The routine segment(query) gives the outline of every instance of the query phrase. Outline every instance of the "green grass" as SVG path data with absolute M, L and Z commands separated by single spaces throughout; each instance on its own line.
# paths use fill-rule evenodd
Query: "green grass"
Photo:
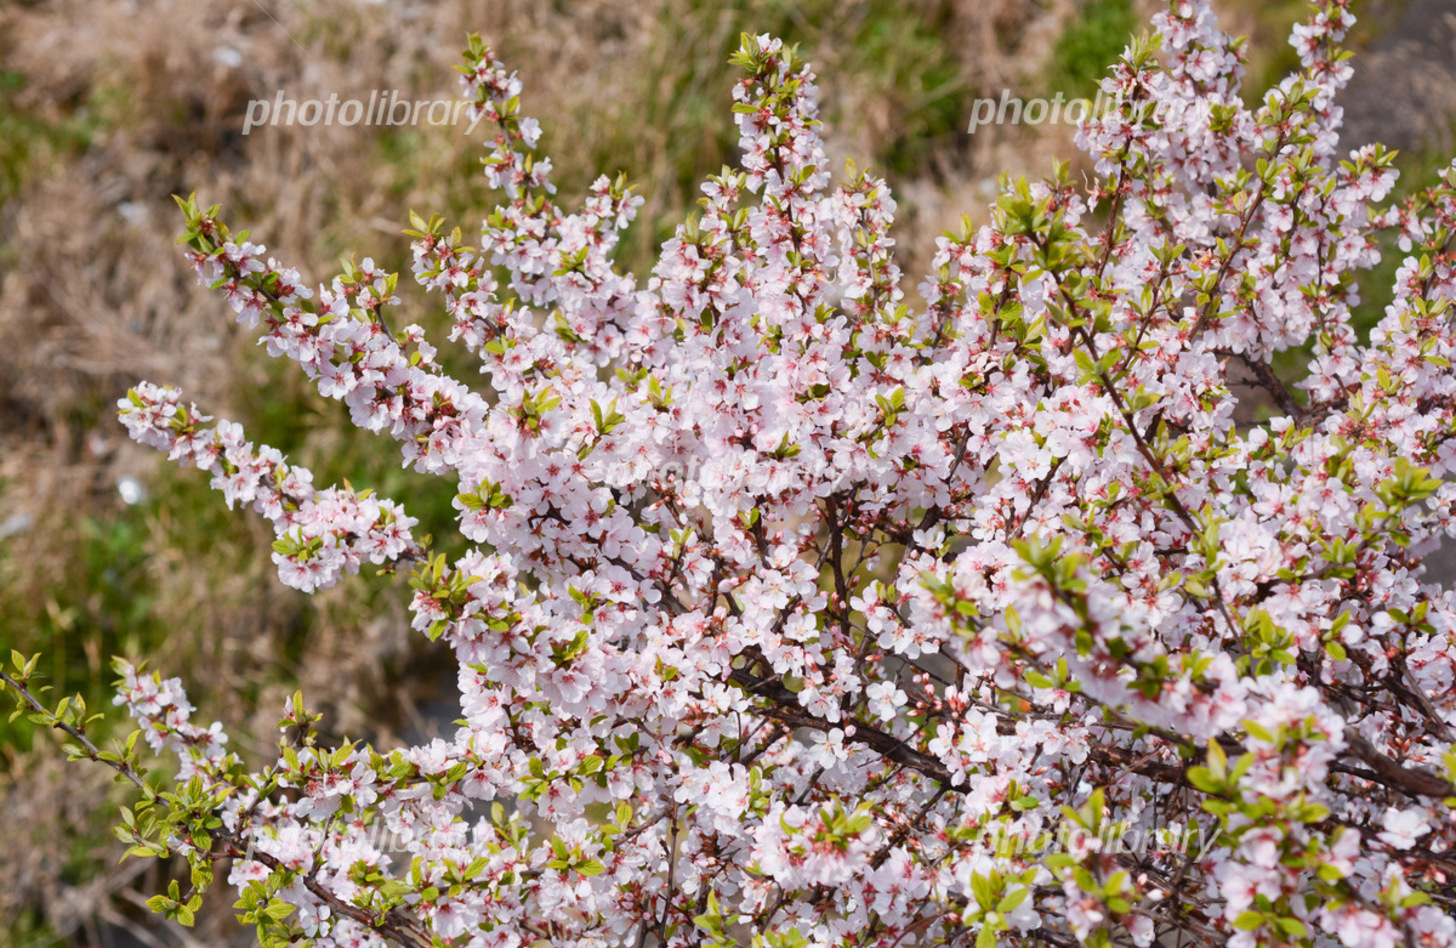
M 1095 98 L 1100 81 L 1107 75 L 1109 67 L 1120 58 L 1132 35 L 1146 26 L 1134 10 L 1130 0 L 1091 0 L 1084 5 L 1056 40 L 1043 80 L 1048 92 L 1063 92 L 1067 98 Z
M 24 589 L 6 588 L 0 598 L 0 641 L 26 654 L 44 651 L 40 669 L 57 698 L 63 694 L 81 694 L 95 711 L 109 711 L 108 664 L 111 653 L 134 653 L 158 637 L 151 627 L 153 594 L 144 574 L 146 554 L 139 517 L 128 516 L 106 521 L 84 516 L 69 526 L 77 549 L 64 574 L 31 584 Z M 24 718 L 13 723 L 0 718 L 0 746 L 30 747 L 35 728 Z M 8 576 L 25 572 L 19 535 L 0 545 L 0 565 Z
M 0 71 L 0 206 L 14 198 L 50 164 L 70 160 L 80 155 L 90 144 L 93 137 L 104 125 L 103 119 L 82 107 L 57 120 L 44 118 L 22 107 L 19 98 L 26 85 L 25 75 L 12 71 Z

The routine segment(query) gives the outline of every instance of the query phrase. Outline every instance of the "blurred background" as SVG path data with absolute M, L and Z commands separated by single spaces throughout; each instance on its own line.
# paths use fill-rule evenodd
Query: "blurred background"
M 1105 69 L 1154 8 L 1138 0 L 478 0 L 380 3 L 320 0 L 0 0 L 0 654 L 44 652 L 41 668 L 59 692 L 78 692 L 107 716 L 100 735 L 126 733 L 111 703 L 109 656 L 123 653 L 183 679 L 202 719 L 222 719 L 245 754 L 267 757 L 285 696 L 301 687 L 333 735 L 389 742 L 418 737 L 454 717 L 451 663 L 407 628 L 405 579 L 355 578 L 312 598 L 280 586 L 269 561 L 271 529 L 254 516 L 228 510 L 202 476 L 130 443 L 115 418 L 114 402 L 140 379 L 177 385 L 207 413 L 243 422 L 251 439 L 276 445 L 329 483 L 345 478 L 403 501 L 436 537 L 449 537 L 451 488 L 400 470 L 395 450 L 348 431 L 347 413 L 255 346 L 222 299 L 199 285 L 174 244 L 181 222 L 170 195 L 193 193 L 317 284 L 352 252 L 407 271 L 407 212 L 440 213 L 470 232 L 493 203 L 478 165 L 483 149 L 458 126 L 242 128 L 252 99 L 367 99 L 374 89 L 413 99 L 453 98 L 465 33 L 479 31 L 523 77 L 523 113 L 538 116 L 568 206 L 599 172 L 625 171 L 647 201 L 621 252 L 623 268 L 645 275 L 659 244 L 693 204 L 701 177 L 735 161 L 729 58 L 741 31 L 772 32 L 798 44 L 818 71 L 829 152 L 837 171 L 849 157 L 887 177 L 900 203 L 898 237 L 911 293 L 940 233 L 967 215 L 981 223 L 1000 171 L 1041 176 L 1054 156 L 1075 158 L 1068 125 L 966 127 L 977 96 L 1092 96 Z M 125 794 L 103 768 L 65 763 L 54 736 L 0 717 L 0 947 L 250 945 L 220 887 L 191 931 L 152 918 L 141 905 L 176 867 L 127 860 L 108 829 Z M 1351 146 L 1377 139 L 1403 149 L 1406 193 L 1444 164 L 1456 102 L 1456 1 L 1357 2 L 1356 81 L 1346 99 Z M 1297 62 L 1285 39 L 1303 0 L 1223 0 L 1220 23 L 1251 38 L 1249 93 L 1263 89 Z M 444 336 L 440 308 L 405 278 L 401 292 L 413 318 Z M 1363 319 L 1384 306 L 1378 284 L 1370 287 Z

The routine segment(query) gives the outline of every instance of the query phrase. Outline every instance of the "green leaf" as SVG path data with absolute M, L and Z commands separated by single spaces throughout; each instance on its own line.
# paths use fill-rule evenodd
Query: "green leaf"
M 1236 928 L 1243 930 L 1250 930 L 1261 927 L 1264 924 L 1265 918 L 1262 914 L 1252 911 L 1245 911 L 1236 918 L 1233 923 Z

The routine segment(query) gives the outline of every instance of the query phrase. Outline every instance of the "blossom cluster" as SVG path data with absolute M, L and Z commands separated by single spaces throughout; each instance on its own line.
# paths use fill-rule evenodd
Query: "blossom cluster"
M 1040 183 L 1006 180 L 989 225 L 945 235 L 913 308 L 894 257 L 894 203 L 884 181 L 858 171 L 834 185 L 818 130 L 813 75 L 790 47 L 745 35 L 733 95 L 743 161 L 702 185 L 701 213 L 679 227 L 645 281 L 617 271 L 611 254 L 641 201 L 622 180 L 599 179 L 578 211 L 562 206 L 517 77 L 473 38 L 461 74 L 471 110 L 495 128 L 485 173 L 507 196 L 472 243 L 438 219 L 413 219 L 413 278 L 440 297 L 457 340 L 480 359 L 479 391 L 445 373 L 420 327 L 388 328 L 396 281 L 368 260 L 317 290 L 189 199 L 186 244 L 200 275 L 362 427 L 391 436 L 407 465 L 458 481 L 455 503 L 470 550 L 452 562 L 413 539 L 400 506 L 349 491 L 326 491 L 227 424 L 205 431 L 174 390 L 142 385 L 120 407 L 133 436 L 212 473 L 215 486 L 274 520 L 282 579 L 308 591 L 363 562 L 413 561 L 413 624 L 458 657 L 461 718 L 454 734 L 417 748 L 322 747 L 300 698 L 290 705 L 278 756 L 254 772 L 188 723 L 175 688 L 126 668 L 121 695 L 154 743 L 181 752 L 190 782 L 183 802 L 152 803 L 122 830 L 146 852 L 184 841 L 198 886 L 213 855 L 230 855 L 241 910 L 267 944 L 469 946 L 1167 944 L 1456 945 L 1456 596 L 1428 579 L 1424 558 L 1456 531 L 1456 333 L 1451 324 L 1456 178 L 1391 207 L 1392 156 L 1376 145 L 1338 155 L 1339 93 L 1352 74 L 1339 43 L 1354 22 L 1345 0 L 1323 0 L 1292 37 L 1302 66 L 1250 108 L 1240 96 L 1244 46 L 1220 32 L 1204 0 L 1173 0 L 1102 83 L 1112 105 L 1078 132 L 1093 170 L 1082 186 L 1064 165 Z M 1386 313 L 1364 340 L 1352 313 L 1388 233 L 1405 254 Z M 1294 386 L 1274 370 L 1274 356 L 1305 346 L 1311 371 Z M 1082 843 L 1051 854 L 1038 841 L 1070 825 Z M 1111 846 L 1123 834 L 1203 845 Z M 379 850 L 380 825 L 406 852 Z
M 418 522 L 392 501 L 341 488 L 314 490 L 312 471 L 289 463 L 277 449 L 245 442 L 241 425 L 223 420 L 214 428 L 198 427 L 210 418 L 180 404 L 180 391 L 143 382 L 119 402 L 120 417 L 129 434 L 140 443 L 168 451 L 169 458 L 211 473 L 213 487 L 222 491 L 230 510 L 235 504 L 248 505 L 272 522 L 278 536 L 272 555 L 284 583 L 307 593 L 334 585 L 344 573 L 356 574 L 365 559 L 377 566 L 422 554 L 409 529 Z

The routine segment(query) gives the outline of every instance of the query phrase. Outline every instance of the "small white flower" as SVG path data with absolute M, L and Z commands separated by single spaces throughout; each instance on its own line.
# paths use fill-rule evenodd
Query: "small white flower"
M 1379 839 L 1393 847 L 1402 850 L 1411 849 L 1419 838 L 1431 831 L 1424 818 L 1418 813 L 1412 810 L 1401 810 L 1394 807 L 1387 809 L 1383 821 L 1384 830 L 1378 834 Z

